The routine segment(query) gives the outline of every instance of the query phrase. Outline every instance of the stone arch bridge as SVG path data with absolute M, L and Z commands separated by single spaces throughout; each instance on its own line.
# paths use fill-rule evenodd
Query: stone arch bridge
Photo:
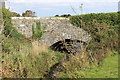
M 74 26 L 70 23 L 68 18 L 46 18 L 30 17 L 12 17 L 12 23 L 15 28 L 21 33 L 27 37 L 31 37 L 32 35 L 32 26 L 36 26 L 36 21 L 40 21 L 41 25 L 41 29 L 44 30 L 45 30 L 45 32 L 41 38 L 42 41 L 44 42 L 53 49 L 58 51 L 70 53 L 74 53 L 78 51 L 91 40 L 91 38 L 89 34 L 81 28 Z

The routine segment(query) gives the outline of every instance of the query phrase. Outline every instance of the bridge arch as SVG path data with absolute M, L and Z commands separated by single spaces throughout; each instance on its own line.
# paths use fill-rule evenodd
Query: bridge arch
M 64 41 L 59 41 L 51 45 L 50 48 L 55 51 L 59 51 L 59 52 L 71 54 L 72 52 L 72 54 L 79 53 L 80 53 L 82 49 L 84 49 L 87 44 L 86 42 L 78 40 L 66 39 L 62 40 Z

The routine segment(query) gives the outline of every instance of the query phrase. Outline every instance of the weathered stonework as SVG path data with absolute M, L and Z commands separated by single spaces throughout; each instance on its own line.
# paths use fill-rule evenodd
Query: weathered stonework
M 15 27 L 18 31 L 19 32 L 26 36 L 27 37 L 31 37 L 32 35 L 32 26 L 36 26 L 36 21 L 37 21 L 41 20 L 39 18 L 25 17 L 12 17 L 12 21 L 13 27 Z
M 48 44 L 49 46 L 53 44 L 54 43 L 59 42 L 57 41 L 61 41 L 65 39 L 78 40 L 80 40 L 86 42 L 90 40 L 91 39 L 89 34 L 83 30 L 83 29 L 72 25 L 69 21 L 69 19 L 63 18 L 57 18 L 59 19 L 55 18 L 50 18 L 52 19 L 47 19 L 47 24 L 48 22 L 46 29 L 46 33 L 42 36 L 42 40 Z
M 41 40 L 48 44 L 48 46 L 49 46 L 57 42 L 65 39 L 80 40 L 86 42 L 88 42 L 91 38 L 89 34 L 81 28 L 74 26 L 70 23 L 68 18 L 46 18 L 30 17 L 12 17 L 12 21 L 14 28 L 15 26 L 18 31 L 19 32 L 23 34 L 27 37 L 31 37 L 32 35 L 32 26 L 36 26 L 36 21 L 40 21 L 41 23 L 41 28 L 45 30 L 46 31 L 41 38 Z

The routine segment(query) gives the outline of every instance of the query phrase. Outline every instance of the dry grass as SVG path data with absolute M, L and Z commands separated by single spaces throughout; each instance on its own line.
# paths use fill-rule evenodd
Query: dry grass
M 2 65 L 0 65 L 0 80 L 2 76 Z
M 46 44 L 41 41 L 33 41 L 32 44 L 32 53 L 38 54 L 40 52 L 48 52 L 48 48 Z

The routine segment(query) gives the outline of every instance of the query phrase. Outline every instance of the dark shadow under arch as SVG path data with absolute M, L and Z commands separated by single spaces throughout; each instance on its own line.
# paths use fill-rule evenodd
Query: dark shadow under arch
M 75 53 L 80 52 L 81 47 L 82 49 L 82 43 L 84 45 L 88 44 L 86 42 L 78 40 L 65 39 L 64 41 L 59 41 L 50 46 L 51 49 L 55 51 L 58 51 L 64 53 L 70 53 L 68 54 L 72 53 Z

